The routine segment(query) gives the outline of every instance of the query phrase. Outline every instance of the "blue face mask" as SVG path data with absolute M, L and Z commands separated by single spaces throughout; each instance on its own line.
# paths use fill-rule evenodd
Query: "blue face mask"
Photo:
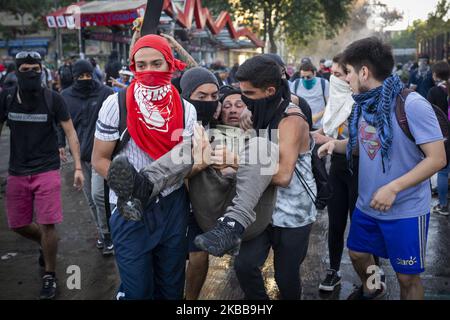
M 315 86 L 317 79 L 315 78 L 311 79 L 302 79 L 302 82 L 305 89 L 310 90 Z

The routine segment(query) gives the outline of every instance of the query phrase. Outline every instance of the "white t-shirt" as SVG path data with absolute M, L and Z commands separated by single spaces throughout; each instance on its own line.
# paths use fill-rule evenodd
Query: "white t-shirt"
M 298 79 L 293 82 L 290 82 L 290 89 L 292 93 L 306 100 L 310 107 L 313 115 L 325 110 L 326 103 L 325 98 L 328 102 L 329 94 L 329 84 L 328 80 L 316 77 L 316 83 L 312 89 L 308 90 L 303 86 L 302 79 Z M 321 119 L 312 125 L 316 128 L 322 127 L 322 119 Z M 324 81 L 325 85 L 324 91 L 322 88 L 322 81 Z M 299 82 L 296 92 L 294 92 L 295 88 L 297 82 Z

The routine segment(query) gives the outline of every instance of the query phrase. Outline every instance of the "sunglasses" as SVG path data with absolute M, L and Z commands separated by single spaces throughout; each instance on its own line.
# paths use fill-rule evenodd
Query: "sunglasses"
M 19 67 L 19 72 L 23 72 L 24 73 L 28 72 L 33 71 L 37 73 L 40 73 L 42 71 L 40 67 L 39 66 L 30 68 L 31 67 L 21 67 L 23 66 Z
M 30 57 L 34 59 L 38 59 L 40 60 L 42 59 L 40 54 L 38 52 L 32 51 L 20 51 L 22 52 L 18 52 L 15 57 L 17 59 L 24 59 L 28 57 Z

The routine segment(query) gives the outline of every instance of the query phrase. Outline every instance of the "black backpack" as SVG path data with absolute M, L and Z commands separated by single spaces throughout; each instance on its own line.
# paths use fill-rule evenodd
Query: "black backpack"
M 405 89 L 398 95 L 397 99 L 395 113 L 398 124 L 404 133 L 411 141 L 415 143 L 415 140 L 409 128 L 406 115 L 405 108 L 405 103 L 406 99 L 410 93 L 415 91 L 409 89 Z M 436 116 L 443 136 L 447 160 L 446 168 L 448 164 L 450 159 L 450 146 L 448 141 L 450 130 L 450 124 L 447 116 L 438 106 L 431 104 Z
M 317 190 L 317 194 L 315 194 L 308 185 L 305 179 L 298 169 L 295 167 L 295 173 L 302 185 L 305 189 L 308 195 L 315 205 L 318 210 L 323 210 L 327 205 L 329 199 L 331 198 L 333 191 L 330 184 L 328 182 L 328 174 L 326 170 L 325 161 L 327 160 L 319 158 L 317 150 L 320 146 L 316 144 L 312 151 L 311 159 L 311 163 L 313 175 L 315 180 Z M 294 115 L 302 117 L 307 123 L 306 115 L 300 113 L 285 113 L 283 114 L 283 118 Z

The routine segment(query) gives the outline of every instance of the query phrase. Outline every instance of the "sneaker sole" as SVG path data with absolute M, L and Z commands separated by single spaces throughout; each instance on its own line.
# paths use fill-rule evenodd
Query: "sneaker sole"
M 117 156 L 111 163 L 107 176 L 107 180 L 110 187 L 116 194 L 119 198 L 126 199 L 131 198 L 134 186 L 134 182 L 133 171 L 129 169 L 131 165 L 125 156 Z
M 329 286 L 320 284 L 319 286 L 319 290 L 329 292 L 331 292 L 335 290 L 335 288 L 341 284 L 341 280 L 340 280 L 333 286 Z
M 222 257 L 226 254 L 233 255 L 231 256 L 236 256 L 239 254 L 241 241 L 236 247 L 225 252 L 220 252 L 213 247 L 208 245 L 201 235 L 198 235 L 194 240 L 194 244 L 200 249 L 207 252 L 212 255 L 218 257 Z
M 117 208 L 119 212 L 126 220 L 139 221 L 142 219 L 142 206 L 141 201 L 132 197 L 134 185 L 134 179 L 133 170 L 129 169 L 131 165 L 125 156 L 119 156 L 113 160 L 109 169 L 107 178 L 108 184 L 110 187 L 116 194 L 118 198 L 117 203 Z
M 102 254 L 104 256 L 110 256 L 114 254 L 114 250 L 109 250 L 107 251 L 103 251 Z
M 118 211 L 126 220 L 137 221 L 141 221 L 142 219 L 142 205 L 140 200 L 135 198 L 131 198 L 127 200 L 121 199 L 123 198 L 118 198 L 117 203 L 117 207 Z

